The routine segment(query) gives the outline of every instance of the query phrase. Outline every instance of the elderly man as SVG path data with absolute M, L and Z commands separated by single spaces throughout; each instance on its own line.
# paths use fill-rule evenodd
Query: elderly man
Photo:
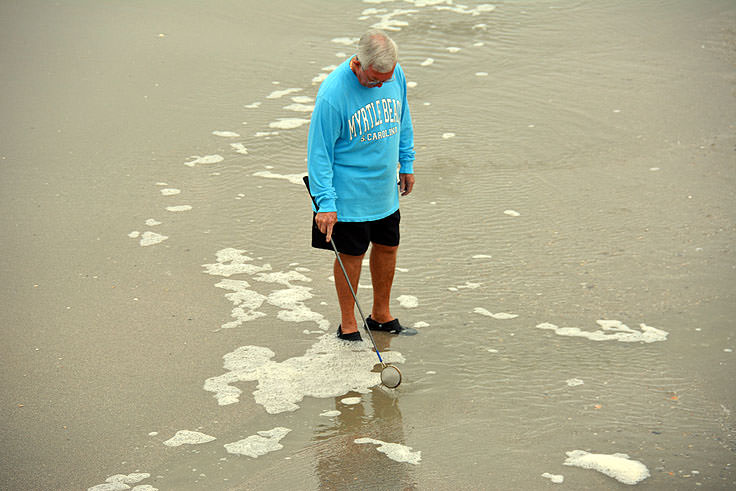
M 321 83 L 312 116 L 308 139 L 308 170 L 311 193 L 316 203 L 312 232 L 312 247 L 332 250 L 329 243 L 333 237 L 353 289 L 357 290 L 364 255 L 371 244 L 370 267 L 373 290 L 373 303 L 371 313 L 366 320 L 369 329 L 404 334 L 416 334 L 414 329 L 403 327 L 391 314 L 389 305 L 399 242 L 399 195 L 408 195 L 414 187 L 413 163 L 414 159 L 413 131 L 406 92 L 406 78 L 398 62 L 398 50 L 393 40 L 384 31 L 370 30 L 360 38 L 357 54 L 340 65 Z M 354 300 L 342 271 L 335 259 L 334 274 L 342 321 L 337 331 L 338 338 L 350 341 L 361 341 L 354 311 Z

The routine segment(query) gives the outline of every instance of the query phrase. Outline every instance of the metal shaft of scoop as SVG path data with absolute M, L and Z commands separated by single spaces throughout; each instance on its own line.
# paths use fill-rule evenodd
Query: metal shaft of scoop
M 357 296 L 353 288 L 346 270 L 341 260 L 333 238 L 330 242 L 335 253 L 338 262 L 344 275 L 352 296 L 360 314 L 364 329 L 368 335 L 374 348 L 379 360 L 383 367 L 387 367 L 383 361 L 370 330 L 367 325 L 363 312 L 357 299 Z

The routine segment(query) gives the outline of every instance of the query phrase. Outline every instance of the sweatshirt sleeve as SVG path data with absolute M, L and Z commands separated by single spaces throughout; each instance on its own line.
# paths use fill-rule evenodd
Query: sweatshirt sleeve
M 414 135 L 410 111 L 407 97 L 406 80 L 402 70 L 403 91 L 401 119 L 400 126 L 399 157 L 400 173 L 413 174 L 413 164 L 415 159 L 414 142 Z
M 336 201 L 337 196 L 333 185 L 333 171 L 335 144 L 341 132 L 341 121 L 336 110 L 327 102 L 318 97 L 312 115 L 308 134 L 307 155 L 307 163 L 311 194 L 315 199 L 320 212 L 337 212 Z

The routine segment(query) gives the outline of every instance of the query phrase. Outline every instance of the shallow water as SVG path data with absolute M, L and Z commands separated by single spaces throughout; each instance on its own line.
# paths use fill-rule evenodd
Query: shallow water
M 1 489 L 86 489 L 122 473 L 131 485 L 173 489 L 535 489 L 553 485 L 543 474 L 562 475 L 567 489 L 609 489 L 624 485 L 597 471 L 564 465 L 570 451 L 628 455 L 652 474 L 636 486 L 654 489 L 731 489 L 736 485 L 734 423 L 734 222 L 734 58 L 736 9 L 731 1 L 578 2 L 574 0 L 482 3 L 341 1 L 169 4 L 28 2 L 1 5 L 3 101 L 2 188 L 3 357 Z M 308 248 L 310 205 L 302 185 L 308 112 L 320 75 L 352 53 L 351 39 L 376 21 L 392 29 L 408 79 L 417 150 L 417 187 L 402 203 L 402 243 L 395 283 L 393 313 L 408 325 L 420 324 L 418 337 L 375 336 L 380 349 L 402 370 L 403 382 L 395 392 L 380 388 L 367 343 L 352 351 L 332 340 L 336 315 L 330 255 Z M 602 320 L 620 321 L 637 337 L 647 325 L 667 333 L 653 342 L 587 339 L 570 330 L 540 329 L 547 323 L 588 333 L 613 325 Z M 180 431 L 202 433 L 202 444 L 166 445 Z M 370 306 L 370 288 L 359 289 L 361 304 Z M 398 299 L 415 296 L 418 307 Z M 360 284 L 370 285 L 367 268 Z

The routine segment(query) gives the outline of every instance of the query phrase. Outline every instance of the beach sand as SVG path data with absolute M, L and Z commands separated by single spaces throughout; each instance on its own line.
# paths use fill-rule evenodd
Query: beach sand
M 543 489 L 563 475 L 565 489 L 613 489 L 629 476 L 647 489 L 733 489 L 736 485 L 734 359 L 736 198 L 734 64 L 736 60 L 736 8 L 731 1 L 580 2 L 376 2 L 311 0 L 304 2 L 33 2 L 0 4 L 2 111 L 0 249 L 2 284 L 0 489 L 89 489 L 109 481 L 108 488 L 209 489 Z M 334 342 L 337 314 L 330 254 L 309 249 L 310 202 L 302 185 L 309 111 L 322 77 L 354 52 L 354 38 L 374 23 L 390 31 L 400 48 L 400 61 L 407 74 L 417 153 L 415 193 L 402 200 L 402 244 L 393 295 L 393 315 L 421 331 L 415 338 L 376 336 L 380 348 L 400 366 L 405 381 L 393 392 L 377 387 L 369 346 L 354 351 Z M 366 267 L 359 292 L 364 308 L 370 305 L 370 277 Z M 614 477 L 595 470 L 608 461 L 614 465 Z M 177 432 L 188 444 L 169 445 Z

